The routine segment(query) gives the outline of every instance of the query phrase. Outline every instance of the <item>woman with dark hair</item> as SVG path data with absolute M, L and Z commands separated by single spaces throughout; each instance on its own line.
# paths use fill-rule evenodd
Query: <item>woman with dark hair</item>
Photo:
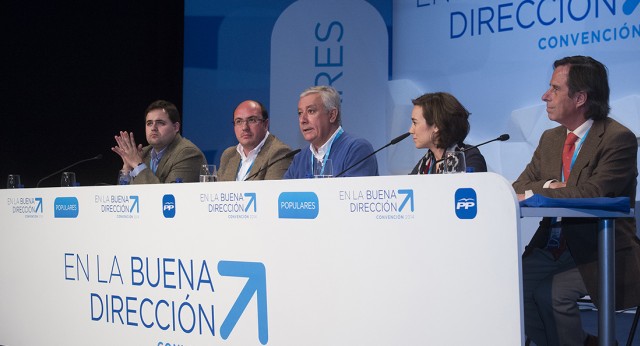
M 412 124 L 409 131 L 412 135 L 416 148 L 420 149 L 425 148 L 429 150 L 414 168 L 410 174 L 429 174 L 442 173 L 443 169 L 441 161 L 445 151 L 462 150 L 471 146 L 463 143 L 470 129 L 468 118 L 470 114 L 458 100 L 450 94 L 442 92 L 424 94 L 412 101 L 414 106 L 411 116 Z M 477 148 L 472 148 L 464 152 L 467 171 L 478 172 L 487 172 L 485 159 Z

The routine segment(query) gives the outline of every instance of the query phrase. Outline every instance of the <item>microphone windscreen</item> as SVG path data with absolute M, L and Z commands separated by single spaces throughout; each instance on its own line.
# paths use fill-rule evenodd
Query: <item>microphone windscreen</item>
M 502 134 L 498 139 L 501 141 L 506 141 L 510 139 L 510 135 L 508 134 Z
M 285 159 L 291 157 L 295 155 L 301 151 L 301 149 L 297 149 L 292 151 L 291 151 L 284 156 L 283 159 Z
M 397 137 L 390 142 L 391 145 L 394 145 L 408 137 L 411 134 L 408 132 Z

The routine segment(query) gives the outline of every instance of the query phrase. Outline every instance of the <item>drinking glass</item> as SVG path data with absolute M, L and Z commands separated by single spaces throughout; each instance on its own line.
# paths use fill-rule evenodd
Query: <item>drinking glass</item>
M 213 182 L 217 181 L 217 170 L 216 165 L 208 164 L 204 164 L 201 166 L 199 180 L 201 182 Z
M 317 160 L 314 159 L 313 172 L 314 179 L 315 178 L 328 178 L 333 176 L 333 168 L 332 161 L 331 159 L 327 159 L 323 161 Z
M 16 188 L 20 188 L 20 183 L 21 185 L 20 179 L 20 175 L 14 174 L 10 174 L 8 175 L 7 184 L 7 188 L 10 189 Z
M 462 173 L 466 172 L 466 163 L 465 159 L 464 152 L 458 151 L 446 151 L 444 157 L 444 173 Z
M 118 185 L 129 185 L 131 180 L 131 178 L 128 170 L 120 170 L 118 174 Z
M 61 178 L 61 186 L 64 187 L 71 187 L 76 186 L 76 177 L 74 172 L 63 172 Z

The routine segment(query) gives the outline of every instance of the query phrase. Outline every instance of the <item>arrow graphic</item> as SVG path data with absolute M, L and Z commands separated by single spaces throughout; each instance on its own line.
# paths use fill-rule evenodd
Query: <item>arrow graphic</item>
M 403 210 L 407 202 L 410 200 L 410 209 L 412 213 L 414 210 L 414 205 L 413 190 L 411 189 L 402 189 L 397 191 L 400 194 L 405 194 L 406 196 L 404 200 L 401 204 L 399 208 L 399 212 Z
M 129 212 L 132 212 L 136 207 L 136 213 L 139 213 L 139 196 L 135 195 L 129 197 L 133 200 L 134 200 L 134 203 L 132 204 L 130 209 Z
M 623 11 L 626 15 L 631 15 L 639 4 L 640 4 L 640 0 L 626 0 L 622 7 Z
M 267 307 L 266 284 L 266 270 L 263 264 L 259 262 L 220 261 L 218 264 L 218 271 L 221 276 L 247 277 L 248 279 L 243 289 L 222 324 L 220 330 L 221 337 L 225 340 L 228 338 L 255 292 L 257 296 L 258 326 L 258 338 L 261 344 L 266 345 L 268 341 L 268 324 Z
M 257 211 L 256 198 L 256 193 L 244 193 L 245 198 L 246 197 L 250 197 L 249 201 L 245 209 L 245 212 L 247 212 L 252 204 L 253 204 L 253 211 L 255 212 Z

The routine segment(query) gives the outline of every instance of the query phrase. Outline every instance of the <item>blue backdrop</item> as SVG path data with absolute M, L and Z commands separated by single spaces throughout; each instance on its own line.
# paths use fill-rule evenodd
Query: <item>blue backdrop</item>
M 428 0 L 367 1 L 361 0 L 248 1 L 226 3 L 186 0 L 185 5 L 184 114 L 186 119 L 184 133 L 206 151 L 210 160 L 217 162 L 222 149 L 237 143 L 231 123 L 233 108 L 244 99 L 257 99 L 266 104 L 271 112 L 271 131 L 294 148 L 306 145 L 299 133 L 296 114 L 298 95 L 304 89 L 315 84 L 331 84 L 343 93 L 343 124 L 346 130 L 369 139 L 376 148 L 409 129 L 412 99 L 426 92 L 445 91 L 452 93 L 471 111 L 471 132 L 466 142 L 476 144 L 509 132 L 510 142 L 490 144 L 482 148 L 490 169 L 513 180 L 529 160 L 542 131 L 554 125 L 547 118 L 541 97 L 548 86 L 554 60 L 569 55 L 590 55 L 606 64 L 610 73 L 612 116 L 640 134 L 640 9 L 636 0 L 547 1 L 543 0 L 494 1 Z M 382 174 L 406 174 L 424 152 L 415 148 L 409 139 L 378 154 Z

